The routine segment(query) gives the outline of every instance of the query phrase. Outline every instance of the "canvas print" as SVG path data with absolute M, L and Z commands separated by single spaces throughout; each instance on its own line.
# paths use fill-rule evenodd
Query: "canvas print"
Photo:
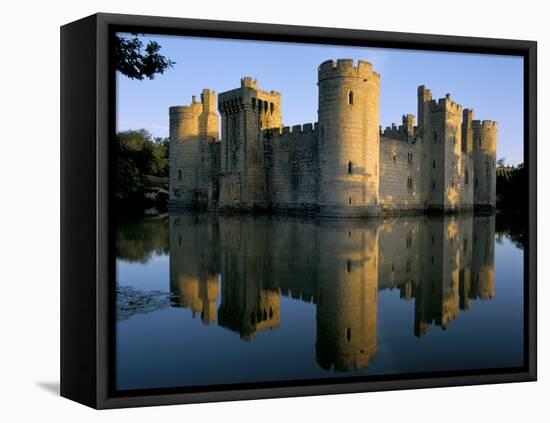
M 514 369 L 524 366 L 524 251 L 527 240 L 527 175 L 524 167 L 523 58 L 518 56 L 424 51 L 143 34 L 116 33 L 113 53 L 116 69 L 116 129 L 112 183 L 115 218 L 116 298 L 114 389 L 118 392 L 171 389 L 201 390 L 213 386 L 258 386 L 264 384 L 334 383 Z

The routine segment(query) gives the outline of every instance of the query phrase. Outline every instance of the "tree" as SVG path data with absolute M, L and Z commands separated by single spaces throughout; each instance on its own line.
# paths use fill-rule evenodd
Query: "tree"
M 497 167 L 505 167 L 506 165 L 506 160 L 505 158 L 501 158 L 497 160 Z
M 165 70 L 172 67 L 175 63 L 159 53 L 161 46 L 155 41 L 149 41 L 147 45 L 143 49 L 143 42 L 137 37 L 136 33 L 133 38 L 127 38 L 119 36 L 115 36 L 114 51 L 114 58 L 117 70 L 127 77 L 131 79 L 143 80 L 145 77 L 153 80 L 156 74 L 163 74 Z
M 152 198 L 159 198 L 159 191 L 167 190 L 168 180 L 168 152 L 166 139 L 153 139 L 150 133 L 144 129 L 128 130 L 117 133 L 115 147 L 116 151 L 115 176 L 115 198 L 120 209 L 141 209 L 146 206 L 151 206 L 151 193 L 155 194 Z

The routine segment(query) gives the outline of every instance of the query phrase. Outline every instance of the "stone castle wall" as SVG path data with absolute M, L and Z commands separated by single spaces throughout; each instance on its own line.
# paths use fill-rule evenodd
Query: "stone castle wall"
M 332 216 L 368 216 L 391 213 L 456 212 L 475 208 L 494 209 L 496 200 L 496 155 L 497 127 L 495 121 L 473 121 L 473 112 L 452 101 L 449 94 L 438 100 L 432 99 L 432 92 L 423 86 L 418 88 L 418 125 L 413 114 L 403 115 L 401 126 L 393 124 L 382 132 L 379 125 L 380 77 L 367 62 L 342 59 L 323 62 L 318 69 L 319 102 L 317 123 L 283 127 L 281 113 L 281 93 L 261 90 L 257 81 L 249 77 L 242 78 L 240 87 L 220 94 L 217 100 L 217 107 L 221 115 L 221 138 L 217 131 L 219 126 L 215 92 L 204 89 L 199 102 L 194 98 L 190 106 L 170 107 L 170 208 L 205 208 L 210 210 L 304 212 Z
M 266 132 L 263 139 L 263 143 L 270 150 L 271 156 L 270 162 L 266 169 L 269 180 L 268 187 L 268 198 L 273 209 L 284 211 L 315 211 L 318 198 L 318 151 L 317 147 L 318 135 L 317 127 L 312 124 L 305 124 L 302 126 L 287 127 Z
M 419 143 L 409 143 L 401 139 L 390 138 L 386 136 L 382 136 L 380 146 L 380 204 L 384 211 L 389 212 L 419 211 L 425 209 L 425 196 L 421 188 L 422 165 L 423 161 L 422 158 L 423 152 Z

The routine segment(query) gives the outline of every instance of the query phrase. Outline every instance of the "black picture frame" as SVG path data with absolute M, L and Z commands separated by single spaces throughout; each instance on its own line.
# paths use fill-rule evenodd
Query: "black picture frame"
M 534 381 L 537 376 L 536 268 L 537 252 L 536 144 L 537 136 L 537 44 L 533 41 L 527 41 L 279 25 L 99 13 L 61 27 L 61 395 L 96 409 L 329 394 L 513 382 Z M 114 134 L 115 114 L 114 72 L 109 47 L 117 31 L 242 39 L 457 52 L 470 52 L 522 56 L 524 60 L 524 155 L 529 180 L 528 239 L 525 249 L 524 341 L 525 361 L 521 368 L 469 372 L 459 371 L 440 373 L 370 377 L 368 382 L 335 379 L 222 386 L 211 386 L 204 388 L 137 391 L 119 395 L 111 389 L 113 372 L 114 273 L 113 234 L 110 206 L 111 140 Z

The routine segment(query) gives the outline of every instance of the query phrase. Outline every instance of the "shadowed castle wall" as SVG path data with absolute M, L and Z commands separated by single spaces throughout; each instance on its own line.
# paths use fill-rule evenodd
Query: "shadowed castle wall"
M 305 124 L 292 127 L 287 127 L 266 131 L 263 140 L 270 152 L 270 159 L 267 170 L 269 180 L 268 189 L 268 196 L 272 209 L 291 211 L 299 210 L 304 211 L 315 211 L 318 199 L 318 134 L 317 127 L 312 124 Z

